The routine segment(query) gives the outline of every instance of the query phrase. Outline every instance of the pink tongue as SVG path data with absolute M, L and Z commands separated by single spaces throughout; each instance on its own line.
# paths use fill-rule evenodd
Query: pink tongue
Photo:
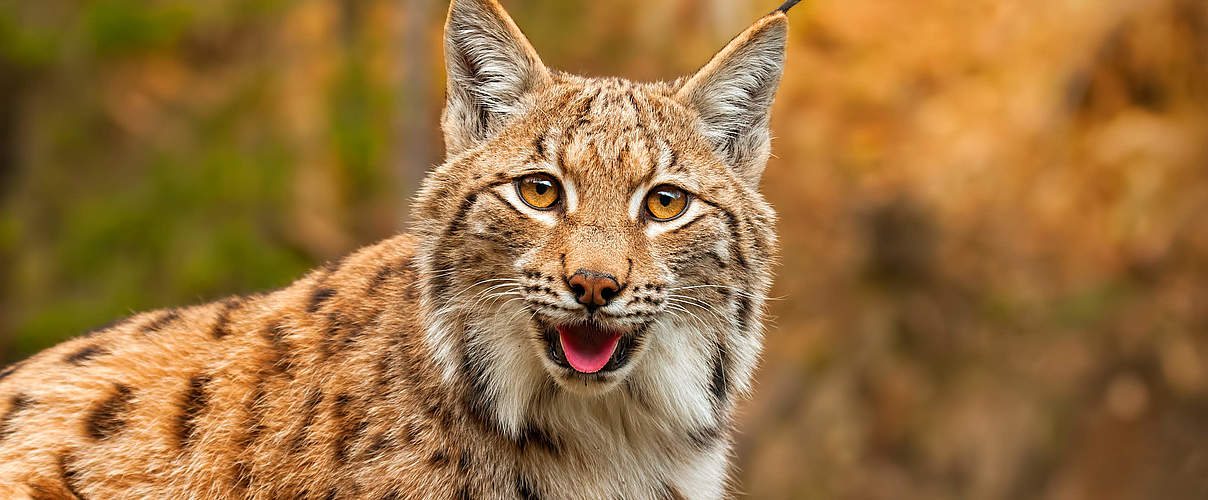
M 582 373 L 595 373 L 602 369 L 609 361 L 621 336 L 620 332 L 614 332 L 587 326 L 561 326 L 557 328 L 565 355 L 567 360 L 574 369 Z

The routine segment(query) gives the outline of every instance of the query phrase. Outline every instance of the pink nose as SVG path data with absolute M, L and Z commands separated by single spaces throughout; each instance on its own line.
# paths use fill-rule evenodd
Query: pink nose
M 580 269 L 571 276 L 568 282 L 579 303 L 585 305 L 589 310 L 597 307 L 606 305 L 620 291 L 620 285 L 612 275 L 588 270 Z

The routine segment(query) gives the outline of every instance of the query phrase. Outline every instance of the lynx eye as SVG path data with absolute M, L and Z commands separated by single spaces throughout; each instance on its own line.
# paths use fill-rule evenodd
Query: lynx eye
M 552 176 L 545 174 L 533 174 L 522 177 L 516 181 L 517 190 L 521 199 L 530 207 L 540 210 L 548 210 L 556 204 L 560 197 L 560 187 L 558 183 Z
M 646 202 L 647 212 L 657 221 L 668 221 L 676 218 L 683 214 L 688 204 L 688 194 L 680 188 L 669 185 L 661 185 L 656 187 L 647 195 Z

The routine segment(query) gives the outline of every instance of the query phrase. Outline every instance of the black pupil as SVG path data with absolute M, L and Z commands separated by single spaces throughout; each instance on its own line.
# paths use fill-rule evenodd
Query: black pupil
M 534 189 L 538 195 L 543 195 L 550 189 L 550 185 L 547 181 L 539 180 L 535 180 L 534 183 Z
M 659 192 L 659 201 L 661 205 L 665 207 L 669 207 L 673 200 L 673 196 L 669 193 L 665 192 Z

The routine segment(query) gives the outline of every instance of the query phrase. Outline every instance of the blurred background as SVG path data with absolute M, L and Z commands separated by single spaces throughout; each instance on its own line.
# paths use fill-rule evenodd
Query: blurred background
M 793 10 L 787 70 L 774 113 L 775 144 L 763 188 L 781 214 L 782 252 L 766 354 L 753 400 L 744 406 L 737 444 L 740 490 L 751 498 L 824 499 L 1208 499 L 1208 3 L 1201 0 L 808 0 Z M 5 0 L 0 3 L 0 362 L 12 362 L 97 324 L 137 310 L 190 303 L 285 285 L 309 267 L 404 229 L 415 183 L 443 154 L 437 123 L 444 92 L 440 39 L 444 0 Z M 655 80 L 691 73 L 730 38 L 780 0 L 504 0 L 549 65 L 575 73 Z

